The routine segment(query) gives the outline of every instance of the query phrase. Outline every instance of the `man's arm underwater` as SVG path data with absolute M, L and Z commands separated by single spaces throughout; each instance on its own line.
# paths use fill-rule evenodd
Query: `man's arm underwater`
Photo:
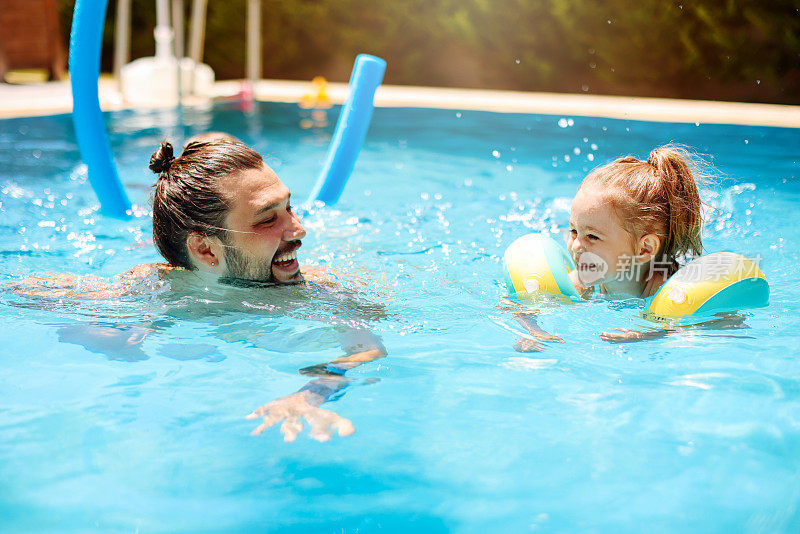
M 334 325 L 339 333 L 345 355 L 333 361 L 299 370 L 301 374 L 315 378 L 297 392 L 266 404 L 249 415 L 249 419 L 263 417 L 265 422 L 252 432 L 258 434 L 279 421 L 284 421 L 281 430 L 286 441 L 293 441 L 302 429 L 301 418 L 305 418 L 311 427 L 311 437 L 320 441 L 328 441 L 336 430 L 340 436 L 350 435 L 354 430 L 352 423 L 331 411 L 319 408 L 321 404 L 338 396 L 352 381 L 343 375 L 347 370 L 386 356 L 386 350 L 378 337 L 369 330 L 362 320 Z M 65 273 L 46 273 L 6 284 L 2 288 L 16 294 L 33 298 L 90 300 L 111 299 L 153 289 L 153 284 L 163 280 L 169 271 L 183 269 L 160 263 L 140 265 L 113 277 L 111 282 L 95 276 L 83 276 Z M 129 359 L 128 353 L 138 348 L 151 329 L 142 329 L 143 334 L 133 339 L 114 325 L 81 325 L 77 327 L 63 328 L 66 342 L 79 344 L 93 352 L 101 352 L 114 359 Z M 303 271 L 307 280 L 313 283 L 327 284 L 335 281 L 336 277 L 313 267 Z M 358 310 L 372 316 L 376 312 L 371 307 Z
M 249 414 L 246 419 L 264 418 L 262 424 L 253 430 L 252 434 L 257 435 L 279 422 L 284 421 L 280 429 L 284 436 L 284 440 L 288 442 L 294 441 L 303 428 L 301 419 L 305 419 L 310 427 L 310 436 L 317 441 L 329 441 L 335 430 L 342 437 L 352 434 L 355 430 L 352 422 L 329 410 L 318 408 L 324 402 L 337 399 L 352 380 L 344 375 L 349 370 L 363 364 L 385 357 L 387 353 L 380 339 L 364 325 L 342 325 L 337 328 L 342 336 L 342 346 L 347 354 L 330 362 L 300 369 L 300 374 L 317 377 L 295 393 L 268 403 Z
M 341 437 L 351 435 L 355 430 L 351 421 L 329 410 L 318 407 L 325 402 L 346 386 L 350 379 L 341 376 L 321 378 L 311 382 L 293 394 L 274 400 L 255 410 L 246 419 L 263 418 L 263 422 L 252 431 L 252 435 L 258 435 L 268 428 L 283 420 L 280 430 L 286 442 L 292 442 L 302 430 L 303 426 L 301 419 L 305 419 L 310 426 L 310 436 L 317 441 L 329 441 L 336 430 Z

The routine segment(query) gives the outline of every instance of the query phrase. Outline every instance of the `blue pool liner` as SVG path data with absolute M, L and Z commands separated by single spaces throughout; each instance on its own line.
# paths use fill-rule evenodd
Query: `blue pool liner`
M 359 54 L 356 59 L 349 83 L 350 93 L 339 117 L 333 138 L 329 147 L 324 166 L 308 199 L 309 204 L 318 201 L 328 204 L 334 204 L 339 199 L 352 172 L 369 127 L 374 106 L 373 102 L 375 92 L 382 82 L 386 64 L 385 60 L 366 54 Z
M 131 214 L 131 203 L 125 192 L 118 175 L 112 154 L 99 103 L 98 84 L 103 29 L 107 4 L 107 0 L 77 0 L 74 10 L 70 41 L 69 68 L 73 100 L 73 121 L 81 157 L 87 166 L 89 181 L 99 200 L 102 213 L 117 218 L 129 218 Z

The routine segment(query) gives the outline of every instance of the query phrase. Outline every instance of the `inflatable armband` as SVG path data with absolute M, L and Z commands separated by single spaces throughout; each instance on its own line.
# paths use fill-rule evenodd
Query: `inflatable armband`
M 766 307 L 769 302 L 769 286 L 763 273 L 755 262 L 739 254 L 728 252 L 718 252 L 697 258 L 680 269 L 669 278 L 652 298 L 643 316 L 649 320 L 661 322 L 673 322 L 685 317 L 700 318 L 711 317 L 719 313 L 732 312 L 739 310 Z
M 506 249 L 503 260 L 503 267 L 505 278 L 509 293 L 513 297 L 532 294 L 538 291 L 542 291 L 571 298 L 581 298 L 569 277 L 569 272 L 576 268 L 570 255 L 554 240 L 545 234 L 527 234 L 517 239 Z
M 653 297 L 646 299 L 646 309 L 641 315 L 646 319 L 658 322 L 677 322 L 683 320 L 707 319 L 721 313 L 731 313 L 739 310 L 766 307 L 769 302 L 769 286 L 763 273 L 755 262 L 739 254 L 728 252 L 718 252 L 697 258 L 675 272 L 659 289 Z M 543 292 L 579 300 L 580 296 L 569 277 L 569 272 L 576 268 L 571 256 L 553 239 L 543 234 L 527 234 L 517 239 L 506 249 L 503 260 L 504 276 L 510 296 L 517 298 Z

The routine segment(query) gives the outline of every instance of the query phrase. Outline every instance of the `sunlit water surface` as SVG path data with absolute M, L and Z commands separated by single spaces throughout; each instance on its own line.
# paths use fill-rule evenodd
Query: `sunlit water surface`
M 0 292 L 0 527 L 5 531 L 195 532 L 248 530 L 375 531 L 690 531 L 797 532 L 800 528 L 800 376 L 797 339 L 800 292 L 797 286 L 800 130 L 730 126 L 662 124 L 591 118 L 412 109 L 379 109 L 351 180 L 338 206 L 308 212 L 302 261 L 334 270 L 349 293 L 333 295 L 312 287 L 273 289 L 185 289 L 155 282 L 124 297 L 97 302 L 31 298 Z M 655 341 L 614 346 L 597 337 L 605 328 L 638 326 L 636 302 L 596 302 L 549 308 L 540 325 L 566 341 L 525 355 L 512 350 L 521 330 L 499 303 L 504 294 L 499 263 L 504 248 L 518 235 L 565 225 L 572 196 L 586 171 L 625 153 L 645 157 L 651 148 L 674 140 L 710 155 L 714 176 L 701 190 L 713 219 L 703 233 L 707 249 L 759 255 L 772 288 L 771 307 L 751 312 L 747 329 L 682 333 Z M 48 271 L 97 275 L 106 279 L 137 264 L 160 260 L 150 238 L 148 157 L 163 138 L 179 145 L 192 134 L 222 129 L 255 146 L 293 191 L 297 205 L 309 192 L 323 161 L 338 109 L 329 111 L 329 126 L 305 128 L 310 118 L 291 105 L 261 104 L 249 115 L 228 103 L 203 111 L 110 114 L 107 122 L 120 174 L 136 207 L 134 219 L 120 222 L 100 215 L 77 151 L 70 116 L 0 120 L 0 283 Z M 276 427 L 255 438 L 245 415 L 262 404 L 296 391 L 308 381 L 298 370 L 342 355 L 332 323 L 366 320 L 388 349 L 389 357 L 349 371 L 354 380 L 341 398 L 324 406 L 353 421 L 357 433 L 321 444 L 304 435 L 287 445 Z

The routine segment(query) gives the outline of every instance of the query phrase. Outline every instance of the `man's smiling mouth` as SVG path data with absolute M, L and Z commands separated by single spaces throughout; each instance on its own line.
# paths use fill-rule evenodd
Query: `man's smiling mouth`
M 276 255 L 272 262 L 279 267 L 287 267 L 291 265 L 295 261 L 297 257 L 297 250 L 300 248 L 301 244 L 299 241 L 292 245 L 290 250 L 281 253 Z
M 297 258 L 297 253 L 296 249 L 293 251 L 285 254 L 275 258 L 274 263 L 279 263 L 288 262 Z

